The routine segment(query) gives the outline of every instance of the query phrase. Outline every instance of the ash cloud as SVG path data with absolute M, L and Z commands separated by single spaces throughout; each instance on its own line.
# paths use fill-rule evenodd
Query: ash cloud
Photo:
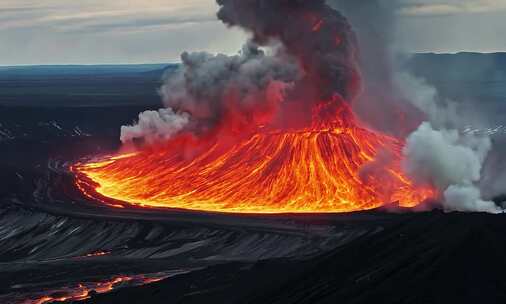
M 318 96 L 315 96 L 317 100 L 330 100 L 334 94 L 340 94 L 345 100 L 352 101 L 360 91 L 360 77 L 356 63 L 357 44 L 355 36 L 346 18 L 328 5 L 322 0 L 300 0 L 296 1 L 284 0 L 217 0 L 220 7 L 218 18 L 228 25 L 241 27 L 251 34 L 253 41 L 261 45 L 266 45 L 273 41 L 279 41 L 288 53 L 296 58 L 306 74 L 303 81 L 317 87 Z

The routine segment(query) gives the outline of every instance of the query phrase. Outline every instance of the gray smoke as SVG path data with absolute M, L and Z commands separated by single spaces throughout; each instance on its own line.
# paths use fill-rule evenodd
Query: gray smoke
M 333 95 L 338 94 L 347 101 L 352 101 L 357 95 L 361 86 L 360 76 L 356 64 L 357 43 L 355 35 L 347 19 L 338 12 L 327 5 L 324 0 L 216 0 L 220 6 L 218 18 L 228 25 L 240 27 L 249 32 L 256 43 L 262 45 L 267 45 L 273 41 L 277 41 L 282 44 L 287 53 L 296 58 L 305 72 L 305 79 L 299 84 L 314 88 L 316 102 L 324 100 L 331 100 Z M 309 88 L 305 88 L 306 93 Z
M 220 127 L 226 128 L 232 132 L 242 132 L 246 129 L 255 127 L 267 122 L 284 98 L 284 91 L 300 78 L 301 72 L 298 66 L 291 57 L 283 53 L 281 49 L 276 49 L 276 55 L 268 55 L 254 43 L 248 41 L 237 55 L 212 54 L 204 52 L 185 53 L 181 55 L 182 64 L 178 70 L 167 75 L 160 90 L 160 94 L 166 108 L 158 111 L 147 111 L 139 115 L 139 121 L 132 126 L 124 126 L 121 130 L 121 140 L 125 143 L 136 139 L 140 139 L 149 144 L 170 139 L 174 135 L 186 128 L 191 127 L 191 131 L 198 134 Z
M 120 140 L 125 144 L 137 139 L 138 140 L 142 140 L 149 145 L 158 142 L 165 141 L 169 139 L 175 134 L 183 129 L 189 122 L 189 115 L 186 113 L 175 113 L 170 107 L 165 109 L 161 109 L 157 111 L 146 111 L 139 114 L 139 119 L 134 125 L 122 126 L 121 131 Z
M 359 62 L 364 84 L 362 93 L 353 106 L 356 113 L 366 122 L 374 128 L 401 137 L 405 136 L 415 129 L 421 121 L 419 111 L 415 108 L 398 92 L 395 77 L 405 59 L 397 52 L 395 37 L 397 15 L 396 11 L 401 5 L 401 0 L 328 0 L 329 4 L 341 11 L 349 19 L 358 38 L 359 48 Z
M 193 119 L 197 120 L 201 123 L 205 122 L 206 127 L 211 128 L 219 124 L 230 124 L 239 131 L 246 128 L 266 123 L 284 98 L 284 90 L 290 86 L 301 77 L 301 72 L 294 59 L 283 53 L 282 49 L 274 49 L 275 55 L 268 55 L 255 44 L 249 41 L 243 48 L 239 55 L 229 56 L 221 54 L 215 55 L 203 52 L 193 53 L 183 53 L 181 57 L 182 63 L 181 68 L 173 75 L 169 75 L 160 91 L 165 105 L 178 111 L 190 113 Z

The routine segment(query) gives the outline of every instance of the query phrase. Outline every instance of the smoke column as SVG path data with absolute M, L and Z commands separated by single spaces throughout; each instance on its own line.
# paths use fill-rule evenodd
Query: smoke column
M 279 0 L 217 0 L 221 7 L 217 17 L 229 26 L 238 26 L 251 32 L 253 41 L 261 45 L 266 45 L 275 40 L 280 42 L 289 54 L 297 58 L 305 73 L 305 78 L 301 83 L 309 83 L 317 88 L 319 95 L 317 100 L 329 100 L 333 94 L 339 93 L 346 100 L 354 100 L 360 88 L 359 74 L 357 69 L 355 55 L 357 51 L 356 39 L 347 21 L 340 13 L 326 5 L 324 0 L 307 0 L 303 1 Z

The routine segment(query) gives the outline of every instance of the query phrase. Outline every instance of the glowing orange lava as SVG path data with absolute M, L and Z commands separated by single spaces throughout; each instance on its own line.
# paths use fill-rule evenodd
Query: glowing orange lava
M 400 166 L 402 143 L 396 139 L 361 127 L 348 106 L 341 105 L 340 112 L 328 122 L 313 123 L 312 127 L 287 131 L 266 131 L 258 132 L 224 152 L 217 143 L 196 157 L 188 159 L 173 149 L 149 149 L 131 154 L 117 155 L 92 162 L 77 164 L 71 168 L 77 175 L 76 185 L 86 194 L 95 198 L 102 196 L 136 206 L 178 208 L 207 211 L 242 213 L 299 213 L 322 212 L 348 212 L 375 208 L 394 201 L 405 207 L 411 207 L 435 195 L 434 190 L 416 188 L 401 172 Z M 381 154 L 388 155 L 384 164 L 379 164 L 375 158 Z
M 90 253 L 89 253 L 83 256 L 80 256 L 85 258 L 90 257 L 95 257 L 104 256 L 110 254 L 110 252 L 104 251 L 98 251 Z
M 51 295 L 43 295 L 37 298 L 25 300 L 21 304 L 41 304 L 63 302 L 80 301 L 88 299 L 91 297 L 91 292 L 99 294 L 106 293 L 111 291 L 125 283 L 129 283 L 133 286 L 140 286 L 160 281 L 168 277 L 167 275 L 157 275 L 150 276 L 141 275 L 123 276 L 117 276 L 108 281 L 84 283 L 78 284 L 75 286 L 70 286 L 59 289 L 50 291 Z

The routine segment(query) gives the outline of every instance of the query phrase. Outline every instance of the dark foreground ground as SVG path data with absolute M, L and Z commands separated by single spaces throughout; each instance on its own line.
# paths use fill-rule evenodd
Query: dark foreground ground
M 68 172 L 68 165 L 83 157 L 113 151 L 118 147 L 119 126 L 131 122 L 141 110 L 158 107 L 156 95 L 160 71 L 137 71 L 140 75 L 126 75 L 100 74 L 101 80 L 89 82 L 70 77 L 65 78 L 82 89 L 71 89 L 53 97 L 62 78 L 54 75 L 38 82 L 25 74 L 5 76 L 0 81 L 15 86 L 23 76 L 30 78 L 44 98 L 53 100 L 49 107 L 33 101 L 37 94 L 25 94 L 14 87 L 2 91 L 7 101 L 0 108 L 0 303 L 49 303 L 56 299 L 77 302 L 84 289 L 88 298 L 81 303 L 431 303 L 506 303 L 506 218 L 502 215 L 470 214 L 433 212 L 394 214 L 379 210 L 345 215 L 306 215 L 246 216 L 135 209 L 112 209 L 86 199 L 73 187 L 73 177 Z M 144 104 L 131 99 L 122 102 L 121 93 L 119 85 L 126 82 L 140 86 L 135 88 Z M 92 102 L 80 95 L 71 94 L 71 104 L 64 105 L 66 93 L 77 91 L 91 97 Z M 93 86 L 99 91 L 93 95 Z
M 385 216 L 386 224 L 381 232 L 367 234 L 342 244 L 325 253 L 302 261 L 288 258 L 270 259 L 253 263 L 226 263 L 137 288 L 126 288 L 115 293 L 98 296 L 87 303 L 198 303 L 477 303 L 504 303 L 506 299 L 504 272 L 506 268 L 504 257 L 506 250 L 504 232 L 506 225 L 504 216 L 449 214 L 420 214 L 411 216 Z M 335 216 L 343 221 L 351 216 Z M 353 228 L 365 223 L 353 223 Z

